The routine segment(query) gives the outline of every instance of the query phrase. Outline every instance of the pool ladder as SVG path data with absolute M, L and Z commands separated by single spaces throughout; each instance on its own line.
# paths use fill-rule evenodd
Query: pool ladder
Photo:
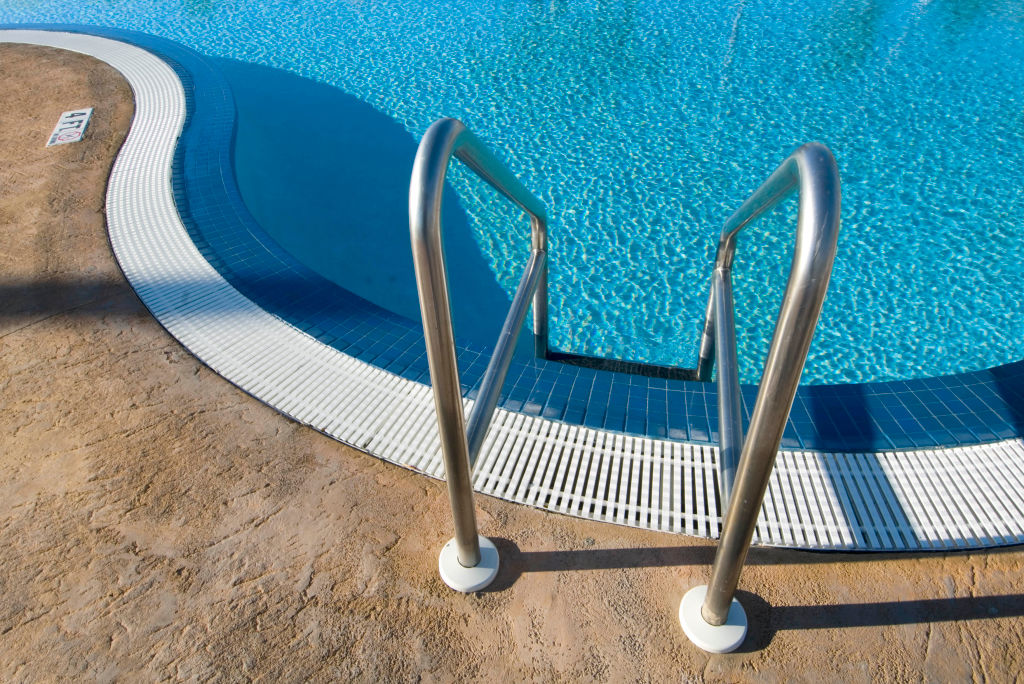
M 680 605 L 680 621 L 688 637 L 703 649 L 722 653 L 737 648 L 746 634 L 746 617 L 734 594 L 821 309 L 835 257 L 840 217 L 840 180 L 833 154 L 823 145 L 810 142 L 792 153 L 724 224 L 716 255 L 696 369 L 681 369 L 680 376 L 709 382 L 716 359 L 720 443 L 718 460 L 720 499 L 725 516 L 709 584 L 689 590 Z M 458 120 L 446 118 L 433 123 L 420 142 L 412 172 L 409 203 L 412 250 L 441 445 L 456 534 L 443 548 L 438 565 L 444 582 L 458 591 L 470 592 L 485 588 L 497 575 L 499 560 L 495 545 L 477 533 L 470 477 L 489 425 L 531 300 L 536 356 L 593 365 L 584 358 L 549 352 L 547 341 L 547 220 L 543 204 Z M 531 217 L 531 252 L 467 422 L 464 417 L 451 314 L 440 216 L 444 182 L 452 155 Z M 743 433 L 731 276 L 738 232 L 796 191 L 800 194 L 796 241 L 788 280 L 746 437 Z

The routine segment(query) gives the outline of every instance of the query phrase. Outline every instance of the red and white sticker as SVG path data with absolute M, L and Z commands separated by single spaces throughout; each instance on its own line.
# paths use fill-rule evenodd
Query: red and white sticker
M 61 116 L 46 146 L 50 146 L 74 142 L 81 140 L 93 112 L 93 108 L 82 109 L 64 112 Z

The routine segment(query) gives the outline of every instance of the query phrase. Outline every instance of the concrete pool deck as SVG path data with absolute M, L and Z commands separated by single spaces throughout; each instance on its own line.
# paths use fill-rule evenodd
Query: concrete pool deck
M 130 120 L 130 91 L 114 70 L 90 58 L 47 48 L 0 45 L 0 72 L 6 95 L 0 114 L 0 221 L 5 298 L 0 299 L 0 435 L 0 539 L 6 552 L 0 566 L 0 674 L 6 680 L 171 678 L 447 681 L 471 679 L 640 681 L 743 680 L 1013 680 L 1024 666 L 1024 549 L 952 554 L 851 555 L 753 549 L 740 584 L 753 629 L 740 653 L 710 657 L 688 644 L 674 616 L 683 592 L 706 580 L 715 545 L 703 540 L 568 518 L 478 496 L 482 532 L 498 539 L 504 566 L 494 590 L 471 596 L 454 595 L 437 576 L 436 553 L 451 534 L 444 484 L 379 461 L 295 423 L 238 390 L 195 360 L 153 320 L 121 276 L 107 244 L 103 210 L 105 178 Z M 42 147 L 61 111 L 95 105 L 90 131 L 82 143 L 47 149 Z

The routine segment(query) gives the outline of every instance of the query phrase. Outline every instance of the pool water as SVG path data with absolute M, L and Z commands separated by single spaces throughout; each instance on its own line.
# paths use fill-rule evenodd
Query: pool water
M 142 13 L 121 3 L 0 0 L 0 22 L 89 22 L 169 36 L 206 54 L 273 66 L 330 85 L 372 107 L 416 138 L 439 116 L 457 116 L 494 148 L 547 204 L 551 218 L 551 342 L 556 349 L 664 364 L 692 364 L 708 288 L 710 264 L 721 223 L 788 153 L 804 141 L 822 141 L 835 152 L 843 182 L 843 224 L 832 284 L 804 375 L 804 383 L 835 383 L 920 377 L 983 368 L 1024 358 L 1024 225 L 1024 2 L 771 0 L 754 2 L 452 0 L 368 2 L 270 2 L 154 1 Z M 738 336 L 743 381 L 757 381 L 788 270 L 796 203 L 792 201 L 744 233 L 735 270 Z M 526 221 L 458 169 L 451 176 L 471 236 L 497 287 L 510 295 L 518 279 L 528 244 Z M 287 243 L 292 224 L 266 225 Z M 341 250 L 325 260 L 342 264 L 356 257 Z

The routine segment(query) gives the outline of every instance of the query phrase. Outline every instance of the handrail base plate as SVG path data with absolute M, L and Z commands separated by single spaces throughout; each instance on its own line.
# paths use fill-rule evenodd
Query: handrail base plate
M 499 556 L 496 546 L 488 539 L 482 535 L 478 535 L 481 558 L 480 563 L 470 569 L 462 565 L 458 559 L 456 539 L 452 539 L 443 547 L 439 559 L 439 571 L 442 579 L 450 588 L 463 593 L 470 593 L 482 590 L 492 583 L 498 574 L 499 566 Z
M 705 621 L 701 613 L 708 586 L 700 585 L 689 590 L 682 599 L 679 610 L 679 619 L 685 634 L 695 645 L 707 652 L 718 654 L 732 652 L 740 646 L 746 637 L 748 624 L 744 609 L 737 599 L 733 598 L 729 608 L 727 619 L 723 625 L 715 626 Z

